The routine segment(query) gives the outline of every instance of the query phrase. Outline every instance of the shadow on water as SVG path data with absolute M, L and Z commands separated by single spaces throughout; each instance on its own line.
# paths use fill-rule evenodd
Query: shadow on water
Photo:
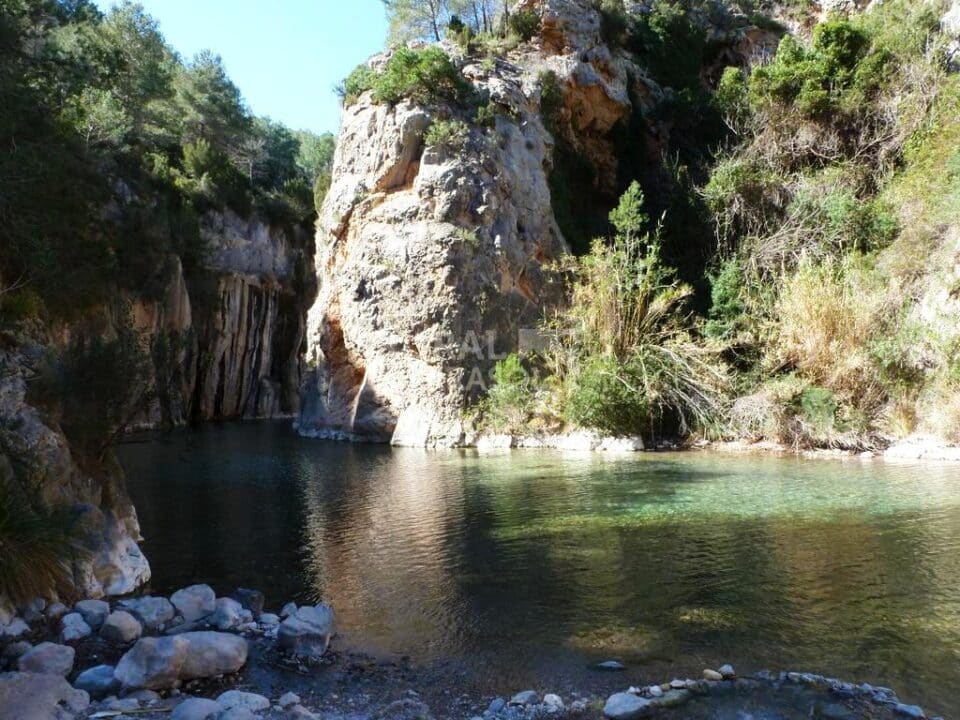
M 956 681 L 960 655 L 960 469 L 774 458 L 732 458 L 692 453 L 621 458 L 528 451 L 484 456 L 467 451 L 434 453 L 303 440 L 277 423 L 214 426 L 124 445 L 119 452 L 141 520 L 157 592 L 204 580 L 223 592 L 239 585 L 261 588 L 271 604 L 321 597 L 335 605 L 344 641 L 375 653 L 408 654 L 421 663 L 445 663 L 480 686 L 503 692 L 525 686 L 562 688 L 589 682 L 586 664 L 616 656 L 631 667 L 615 684 L 640 684 L 730 661 L 742 670 L 800 669 L 895 686 L 905 698 L 950 715 L 960 711 Z

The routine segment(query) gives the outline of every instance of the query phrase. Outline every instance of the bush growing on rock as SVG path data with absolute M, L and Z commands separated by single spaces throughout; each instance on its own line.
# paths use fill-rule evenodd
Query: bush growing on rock
M 464 122 L 453 119 L 449 120 L 439 119 L 433 122 L 424 135 L 424 142 L 428 147 L 439 148 L 452 153 L 457 153 L 463 149 L 469 138 L 469 128 Z
M 433 46 L 421 49 L 399 48 L 392 53 L 381 72 L 374 71 L 366 64 L 359 66 L 342 83 L 338 91 L 346 105 L 353 104 L 365 91 L 371 91 L 373 101 L 379 103 L 394 104 L 405 98 L 420 104 L 432 104 L 440 102 L 462 103 L 466 98 L 471 88 L 449 57 L 441 48 Z

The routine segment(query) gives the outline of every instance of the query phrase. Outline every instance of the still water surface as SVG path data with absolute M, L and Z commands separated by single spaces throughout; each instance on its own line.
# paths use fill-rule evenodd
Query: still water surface
M 588 689 L 587 663 L 617 657 L 631 667 L 619 684 L 649 682 L 729 661 L 742 670 L 801 669 L 894 686 L 903 698 L 950 716 L 960 716 L 960 467 L 945 465 L 906 465 L 687 454 L 640 454 L 630 457 L 533 451 L 485 455 L 340 444 L 299 438 L 286 425 L 252 423 L 206 427 L 128 443 L 119 448 L 154 572 L 153 589 L 164 593 L 204 579 L 222 593 L 239 585 L 263 589 L 274 608 L 284 601 L 322 598 L 334 605 L 344 643 L 378 654 L 408 654 L 419 663 L 450 666 L 463 677 L 504 693 L 526 687 Z

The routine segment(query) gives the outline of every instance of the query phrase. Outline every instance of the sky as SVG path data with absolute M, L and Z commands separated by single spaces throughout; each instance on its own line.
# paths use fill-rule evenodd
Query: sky
M 282 122 L 292 128 L 336 132 L 339 124 L 339 101 L 333 89 L 355 66 L 382 48 L 387 32 L 382 0 L 138 0 L 157 21 L 168 43 L 187 59 L 205 48 L 220 55 L 231 78 L 240 89 L 253 112 Z M 113 0 L 97 0 L 101 9 L 106 10 L 114 4 Z

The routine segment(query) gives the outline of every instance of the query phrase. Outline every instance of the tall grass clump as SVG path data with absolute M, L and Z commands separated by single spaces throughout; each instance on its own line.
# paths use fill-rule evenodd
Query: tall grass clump
M 690 317 L 683 307 L 693 290 L 675 279 L 674 271 L 661 263 L 658 237 L 644 231 L 649 222 L 643 210 L 643 194 L 638 183 L 631 184 L 609 217 L 617 233 L 609 241 L 595 240 L 590 253 L 578 260 L 569 310 L 553 324 L 558 338 L 557 365 L 564 376 L 564 415 L 571 423 L 613 434 L 687 433 L 715 427 L 722 410 L 726 378 L 724 367 L 694 338 Z
M 11 479 L 0 479 L 0 597 L 8 597 L 15 603 L 26 602 L 37 597 L 49 597 L 53 592 L 60 598 L 68 601 L 76 595 L 69 564 L 78 551 L 66 513 L 52 510 L 29 502 L 19 487 Z

